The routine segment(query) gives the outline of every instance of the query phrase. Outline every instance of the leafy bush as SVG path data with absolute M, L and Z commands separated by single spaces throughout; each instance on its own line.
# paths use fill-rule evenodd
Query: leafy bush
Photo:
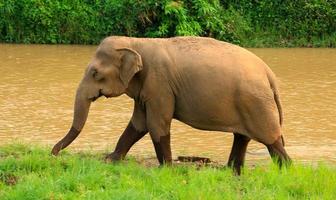
M 332 0 L 271 0 L 242 0 L 238 2 L 233 0 L 227 0 L 222 2 L 223 6 L 230 6 L 242 13 L 249 21 L 256 34 L 251 36 L 254 38 L 258 37 L 269 38 L 273 38 L 273 45 L 280 46 L 319 46 L 336 47 L 336 1 Z
M 0 0 L 0 41 L 15 43 L 39 43 L 90 44 L 98 44 L 102 38 L 111 35 L 123 35 L 143 37 L 169 37 L 177 35 L 191 35 L 208 36 L 246 46 L 336 46 L 336 2 L 332 0 L 299 0 L 295 1 L 289 0 L 243 0 L 239 1 L 233 0 L 163 0 L 159 1 L 153 0 L 34 0 Z

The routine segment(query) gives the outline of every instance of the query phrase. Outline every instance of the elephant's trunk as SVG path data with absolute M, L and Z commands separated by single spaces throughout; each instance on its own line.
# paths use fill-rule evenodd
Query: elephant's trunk
M 58 155 L 59 151 L 65 148 L 70 144 L 71 144 L 74 139 L 78 136 L 82 129 L 87 119 L 88 114 L 91 102 L 91 101 L 84 93 L 84 88 L 83 90 L 81 86 L 77 91 L 76 96 L 76 98 L 74 106 L 74 116 L 72 126 L 66 136 L 62 139 L 53 147 L 52 152 L 53 155 Z

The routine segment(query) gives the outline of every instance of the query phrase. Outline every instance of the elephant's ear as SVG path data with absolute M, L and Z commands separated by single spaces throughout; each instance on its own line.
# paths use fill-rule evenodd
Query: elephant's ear
M 116 50 L 121 53 L 121 61 L 120 74 L 120 78 L 122 81 L 125 87 L 128 87 L 128 85 L 130 81 L 136 73 L 142 70 L 142 65 L 143 67 L 142 60 L 140 54 L 133 50 L 128 48 L 121 48 Z

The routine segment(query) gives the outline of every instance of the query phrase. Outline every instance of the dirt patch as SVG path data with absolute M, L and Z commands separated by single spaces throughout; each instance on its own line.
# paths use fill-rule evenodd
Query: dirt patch
M 173 166 L 195 166 L 196 168 L 207 167 L 220 168 L 224 168 L 225 166 L 225 164 L 210 160 L 211 159 L 203 157 L 185 156 L 178 156 L 177 158 L 173 160 Z M 143 166 L 148 167 L 155 167 L 160 166 L 156 157 L 150 157 L 146 158 L 136 157 L 135 159 L 137 163 Z
M 196 166 L 196 168 L 206 167 L 219 168 L 225 168 L 226 166 L 224 163 L 211 160 L 211 159 L 206 157 L 190 156 L 177 156 L 173 161 L 173 166 Z M 159 163 L 156 157 L 146 157 L 136 156 L 132 158 L 127 157 L 123 160 L 119 161 L 116 162 L 124 162 L 126 163 L 132 160 L 141 165 L 145 167 L 151 168 L 152 167 L 158 167 Z M 102 160 L 107 163 L 115 162 L 116 161 L 106 160 L 107 153 L 102 155 Z
M 184 162 L 198 162 L 206 164 L 211 163 L 211 160 L 208 158 L 204 157 L 188 156 L 178 156 L 177 159 L 177 161 Z
M 2 173 L 0 173 L 0 181 L 1 181 L 5 184 L 9 186 L 11 186 L 16 185 L 18 181 L 18 177 L 12 174 Z

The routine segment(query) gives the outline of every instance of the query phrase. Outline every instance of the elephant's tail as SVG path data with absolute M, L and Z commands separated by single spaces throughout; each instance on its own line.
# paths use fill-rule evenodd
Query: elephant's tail
M 274 98 L 278 109 L 279 115 L 280 124 L 282 127 L 283 119 L 283 115 L 281 103 L 280 101 L 278 89 L 275 87 L 276 88 L 272 88 L 274 94 Z
M 268 75 L 269 83 L 274 95 L 274 99 L 278 109 L 279 115 L 279 122 L 281 127 L 283 123 L 283 115 L 281 103 L 279 95 L 279 91 L 276 84 L 276 79 L 274 74 L 272 73 L 274 72 L 269 72 Z M 283 135 L 281 135 L 281 138 L 283 146 L 285 146 L 285 143 Z
M 271 72 L 267 73 L 268 75 L 268 77 L 271 89 L 273 90 L 274 98 L 276 104 L 278 109 L 279 115 L 279 120 L 281 127 L 283 123 L 283 115 L 281 103 L 279 95 L 279 91 L 276 84 L 276 80 L 275 75 Z

